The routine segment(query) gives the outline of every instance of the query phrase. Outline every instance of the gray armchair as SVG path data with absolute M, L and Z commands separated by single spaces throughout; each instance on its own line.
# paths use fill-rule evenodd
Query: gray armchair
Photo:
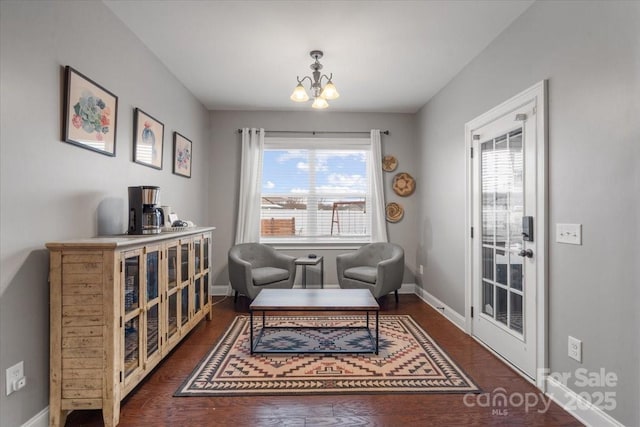
M 404 269 L 404 249 L 397 244 L 380 242 L 365 245 L 356 251 L 351 253 L 338 255 L 336 259 L 338 281 L 341 288 L 368 288 L 376 299 L 395 291 L 396 304 L 398 300 L 398 290 L 402 284 Z
M 231 285 L 235 292 L 234 301 L 236 301 L 239 293 L 246 295 L 249 299 L 254 300 L 262 288 L 292 288 L 294 284 L 296 269 L 294 257 L 279 253 L 269 246 L 257 243 L 245 243 L 233 246 L 228 253 L 229 276 Z

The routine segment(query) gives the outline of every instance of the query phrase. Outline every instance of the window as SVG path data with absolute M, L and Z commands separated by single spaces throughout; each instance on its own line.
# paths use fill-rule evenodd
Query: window
M 367 173 L 371 155 L 371 143 L 369 139 L 265 138 L 261 194 L 260 240 L 266 243 L 322 243 L 371 242 L 370 192 Z

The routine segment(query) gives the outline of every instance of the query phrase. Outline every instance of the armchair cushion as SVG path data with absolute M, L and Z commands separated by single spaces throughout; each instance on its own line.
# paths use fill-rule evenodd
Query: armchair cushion
M 272 267 L 259 267 L 257 268 L 253 268 L 251 272 L 253 280 L 254 285 L 259 286 L 267 285 L 273 283 L 289 279 L 289 271 L 284 269 Z
M 359 267 L 355 267 L 349 268 L 344 271 L 344 277 L 353 279 L 369 283 L 374 284 L 376 283 L 377 275 L 377 267 L 361 266 Z

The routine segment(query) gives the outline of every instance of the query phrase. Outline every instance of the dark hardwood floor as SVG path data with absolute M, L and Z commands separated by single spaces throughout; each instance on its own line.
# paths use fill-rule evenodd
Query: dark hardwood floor
M 583 425 L 554 403 L 544 410 L 549 398 L 541 396 L 538 390 L 467 335 L 461 331 L 415 295 L 400 295 L 400 302 L 396 306 L 393 294 L 381 300 L 382 314 L 410 314 L 451 357 L 482 389 L 485 394 L 465 400 L 463 394 L 415 394 L 243 397 L 172 397 L 173 393 L 220 336 L 236 314 L 248 313 L 247 299 L 241 298 L 234 307 L 233 297 L 217 298 L 212 321 L 202 321 L 166 359 L 122 402 L 119 426 L 330 426 L 456 426 L 464 425 L 493 426 L 576 426 Z M 67 426 L 103 426 L 101 411 L 74 411 L 67 418 Z M 501 394 L 514 397 L 510 406 L 491 406 L 491 398 Z M 524 404 L 520 404 L 519 396 L 539 399 L 537 406 L 526 409 Z

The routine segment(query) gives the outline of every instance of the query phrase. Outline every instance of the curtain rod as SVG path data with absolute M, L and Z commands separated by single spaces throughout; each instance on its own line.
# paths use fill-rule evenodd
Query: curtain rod
M 321 134 L 369 134 L 371 131 L 302 131 L 280 130 L 265 130 L 265 132 L 274 133 L 285 133 L 308 134 L 314 134 L 312 135 Z M 389 130 L 385 130 L 380 132 L 381 134 L 388 135 L 390 134 Z M 238 129 L 238 133 L 240 134 L 242 133 L 242 129 Z

